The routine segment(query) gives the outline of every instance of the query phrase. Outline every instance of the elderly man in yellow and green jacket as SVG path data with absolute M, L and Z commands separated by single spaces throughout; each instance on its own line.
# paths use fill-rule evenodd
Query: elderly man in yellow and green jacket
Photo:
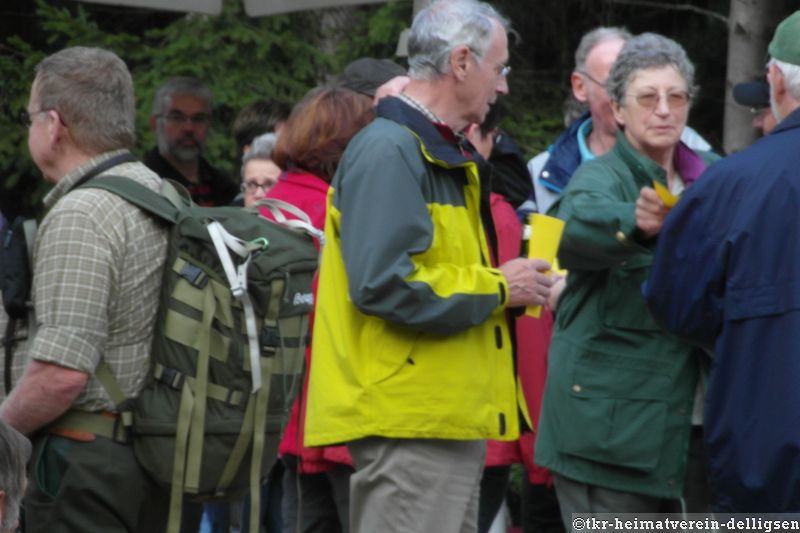
M 351 531 L 474 531 L 486 439 L 516 439 L 519 427 L 511 340 L 505 314 L 506 307 L 543 304 L 551 285 L 546 262 L 518 258 L 493 269 L 481 212 L 482 197 L 478 163 L 469 152 L 462 150 L 454 132 L 482 119 L 497 94 L 507 92 L 505 77 L 508 51 L 503 19 L 487 4 L 458 0 L 435 3 L 419 14 L 414 27 L 427 24 L 429 33 L 469 20 L 484 28 L 473 36 L 477 43 L 446 43 L 443 71 L 427 72 L 423 80 L 412 66 L 411 81 L 403 94 L 380 101 L 376 120 L 352 140 L 343 156 L 329 192 L 313 340 L 304 444 L 314 446 L 347 443 L 357 470 L 351 478 Z

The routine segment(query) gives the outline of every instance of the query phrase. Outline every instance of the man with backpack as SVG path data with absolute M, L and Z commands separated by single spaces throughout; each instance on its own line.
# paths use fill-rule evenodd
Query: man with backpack
M 25 501 L 27 532 L 98 531 L 108 532 L 161 531 L 167 519 L 167 493 L 154 484 L 139 465 L 122 429 L 119 411 L 97 376 L 108 371 L 126 399 L 137 395 L 145 383 L 167 244 L 167 229 L 153 217 L 114 194 L 97 188 L 74 190 L 80 184 L 97 175 L 112 174 L 125 177 L 157 192 L 162 180 L 133 157 L 129 151 L 135 141 L 135 103 L 132 79 L 124 62 L 112 53 L 98 48 L 73 47 L 55 53 L 38 64 L 28 106 L 30 154 L 46 179 L 56 185 L 44 200 L 49 211 L 38 231 L 34 253 L 33 300 L 39 326 L 32 342 L 25 373 L 0 408 L 0 418 L 24 434 L 33 436 L 36 451 L 31 489 Z M 64 417 L 81 418 L 93 431 L 70 429 Z

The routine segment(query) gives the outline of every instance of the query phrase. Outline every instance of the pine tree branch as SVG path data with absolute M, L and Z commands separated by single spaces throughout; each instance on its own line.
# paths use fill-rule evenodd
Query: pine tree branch
M 620 4 L 633 5 L 662 8 L 663 9 L 690 11 L 707 16 L 720 21 L 727 25 L 729 22 L 729 18 L 717 12 L 688 4 L 673 4 L 650 0 L 610 0 L 611 2 Z

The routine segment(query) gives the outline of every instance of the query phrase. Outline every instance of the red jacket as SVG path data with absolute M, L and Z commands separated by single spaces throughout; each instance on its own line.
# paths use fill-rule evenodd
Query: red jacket
M 305 351 L 306 369 L 303 387 L 293 404 L 289 420 L 279 447 L 279 455 L 288 454 L 298 456 L 298 469 L 304 473 L 317 473 L 326 471 L 338 463 L 352 465 L 352 461 L 345 446 L 307 448 L 302 445 L 308 382 L 311 362 L 311 344 Z M 326 200 L 329 184 L 317 176 L 295 168 L 282 174 L 279 181 L 265 197 L 282 200 L 295 206 L 307 213 L 313 226 L 321 230 L 324 225 L 326 210 Z M 261 208 L 261 214 L 269 219 L 273 218 L 266 208 Z M 312 310 L 308 329 L 313 332 L 314 314 Z M 312 289 L 316 297 L 317 280 L 315 277 Z M 285 213 L 288 219 L 297 218 L 289 213 Z
M 517 368 L 526 402 L 534 428 L 538 425 L 547 367 L 547 353 L 553 326 L 552 311 L 546 307 L 538 319 L 524 315 L 515 319 Z M 487 448 L 486 466 L 502 466 L 522 462 L 525 466 L 530 482 L 536 484 L 551 484 L 551 476 L 548 470 L 533 464 L 533 451 L 535 432 L 527 432 L 522 434 L 518 441 L 505 442 L 489 440 Z M 522 226 L 513 208 L 501 195 L 490 193 L 490 207 L 497 237 L 498 257 L 494 258 L 497 266 L 519 256 L 522 237 Z

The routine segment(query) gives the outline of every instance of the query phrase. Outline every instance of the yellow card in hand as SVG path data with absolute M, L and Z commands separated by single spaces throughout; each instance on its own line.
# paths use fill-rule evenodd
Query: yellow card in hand
M 656 192 L 661 199 L 665 206 L 669 208 L 673 207 L 678 201 L 680 197 L 673 194 L 663 185 L 657 181 L 653 179 L 653 185 Z
M 552 265 L 554 263 L 564 228 L 564 221 L 554 217 L 534 213 L 529 215 L 528 222 L 531 228 L 531 234 L 528 243 L 528 257 L 532 259 L 542 259 L 548 262 Z M 535 306 L 526 308 L 526 314 L 535 318 L 539 318 L 541 313 L 541 306 Z

